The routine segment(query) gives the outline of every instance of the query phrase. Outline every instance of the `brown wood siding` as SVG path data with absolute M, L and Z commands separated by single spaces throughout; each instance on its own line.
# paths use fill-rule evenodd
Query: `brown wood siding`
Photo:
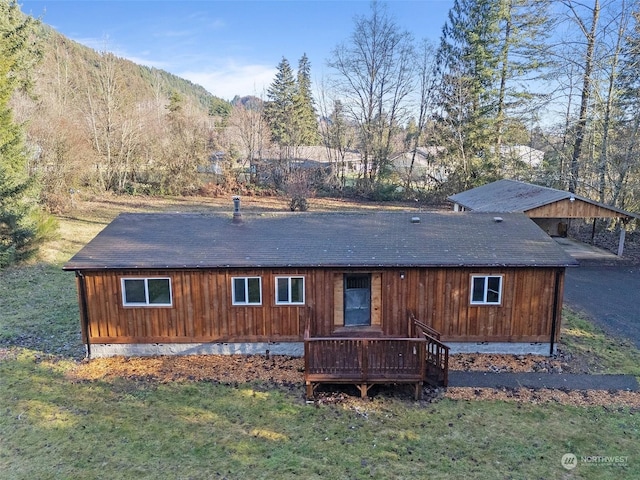
M 248 271 L 216 270 L 162 271 L 116 271 L 84 272 L 87 301 L 88 335 L 92 343 L 248 342 L 263 341 L 302 341 L 305 325 L 309 318 L 312 336 L 332 336 L 343 326 L 343 270 L 321 269 L 257 269 Z M 548 342 L 551 335 L 556 271 L 559 275 L 560 300 L 556 314 L 559 322 L 564 284 L 564 269 L 544 268 L 494 268 L 480 269 L 460 268 L 396 269 L 372 271 L 372 327 L 377 327 L 383 336 L 406 337 L 411 335 L 409 312 L 442 334 L 443 341 L 502 341 Z M 131 278 L 171 277 L 173 305 L 169 307 L 126 307 L 122 305 L 121 281 L 123 277 Z M 473 274 L 503 276 L 502 305 L 470 305 L 471 278 Z M 262 277 L 262 306 L 232 306 L 231 279 L 236 277 Z M 305 276 L 305 305 L 275 305 L 275 280 L 276 276 Z M 558 339 L 560 328 L 559 323 L 556 330 Z
M 626 217 L 626 215 L 621 214 L 609 209 L 577 199 L 572 202 L 568 198 L 539 207 L 534 208 L 524 213 L 531 218 L 613 218 Z
M 503 268 L 477 269 L 462 268 L 458 269 L 417 269 L 405 271 L 405 280 L 399 280 L 398 272 L 386 272 L 383 281 L 389 295 L 384 295 L 383 314 L 383 334 L 394 336 L 409 336 L 408 324 L 403 316 L 404 312 L 411 311 L 426 324 L 440 332 L 444 341 L 488 341 L 508 341 L 549 342 L 551 334 L 553 317 L 555 274 L 560 271 L 561 288 L 564 280 L 564 269 L 543 268 Z M 503 292 L 501 305 L 470 305 L 471 275 L 503 275 Z M 396 294 L 398 282 L 405 282 L 406 294 Z M 557 316 L 559 323 L 562 301 L 562 287 Z M 395 317 L 399 317 L 396 321 L 388 322 Z
M 275 305 L 275 276 L 304 276 L 307 304 L 314 299 L 316 287 L 322 288 L 323 282 L 315 282 L 316 273 L 298 270 L 268 272 L 261 270 L 236 272 L 224 271 L 199 270 L 195 271 L 152 271 L 85 272 L 90 340 L 95 343 L 209 342 L 214 341 L 301 341 L 303 336 L 306 305 Z M 121 278 L 148 278 L 153 277 L 170 277 L 174 304 L 170 307 L 139 307 L 123 306 L 121 288 Z M 231 292 L 231 278 L 258 276 L 262 278 L 262 306 L 232 306 Z

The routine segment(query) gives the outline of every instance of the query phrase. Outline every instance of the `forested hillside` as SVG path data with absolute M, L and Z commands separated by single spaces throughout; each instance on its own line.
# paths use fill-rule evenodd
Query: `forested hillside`
M 292 197 L 292 206 L 315 192 L 383 199 L 441 199 L 450 194 L 503 177 L 519 179 L 571 191 L 630 210 L 640 209 L 640 165 L 637 146 L 640 127 L 638 75 L 640 35 L 638 2 L 631 0 L 562 0 L 455 0 L 438 39 L 416 39 L 394 20 L 392 4 L 372 2 L 368 13 L 354 19 L 353 35 L 337 41 L 326 64 L 327 73 L 318 86 L 311 83 L 313 68 L 302 47 L 297 66 L 283 57 L 264 98 L 243 97 L 227 103 L 182 78 L 84 47 L 41 25 L 38 38 L 43 57 L 31 74 L 34 86 L 30 94 L 17 93 L 12 104 L 16 118 L 27 127 L 31 173 L 41 179 L 44 202 L 53 209 L 64 208 L 71 188 L 122 193 L 182 194 L 252 189 L 278 190 Z
M 12 104 L 16 120 L 26 126 L 30 172 L 42 181 L 44 201 L 53 209 L 62 209 L 71 198 L 68 192 L 84 188 L 121 193 L 189 193 L 198 189 L 197 166 L 207 161 L 211 151 L 219 149 L 216 129 L 231 109 L 230 104 L 212 95 L 202 87 L 164 71 L 135 64 L 106 52 L 97 52 L 68 39 L 42 23 L 36 27 L 36 45 L 42 57 L 30 74 L 32 88 L 29 92 L 17 91 Z

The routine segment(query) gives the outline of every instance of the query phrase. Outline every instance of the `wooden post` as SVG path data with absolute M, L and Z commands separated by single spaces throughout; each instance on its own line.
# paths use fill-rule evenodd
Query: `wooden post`
M 618 249 L 617 256 L 622 256 L 624 248 L 624 246 L 626 231 L 624 223 L 621 226 L 620 233 Z

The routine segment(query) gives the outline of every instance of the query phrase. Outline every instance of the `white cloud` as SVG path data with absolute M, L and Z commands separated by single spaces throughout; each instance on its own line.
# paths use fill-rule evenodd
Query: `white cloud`
M 182 77 L 202 86 L 214 95 L 230 101 L 236 95 L 244 96 L 249 95 L 263 96 L 269 85 L 273 82 L 277 69 L 272 66 L 259 65 L 255 64 L 251 65 L 239 65 L 233 62 L 229 63 L 214 70 L 204 71 L 184 71 L 176 74 Z

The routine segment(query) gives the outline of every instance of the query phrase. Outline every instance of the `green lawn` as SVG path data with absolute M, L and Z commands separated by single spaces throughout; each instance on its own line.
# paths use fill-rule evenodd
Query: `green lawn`
M 377 397 L 370 401 L 320 407 L 305 404 L 299 392 L 263 388 L 259 385 L 227 386 L 208 382 L 161 384 L 120 379 L 116 381 L 73 382 L 64 377 L 69 363 L 38 359 L 34 352 L 22 352 L 16 359 L 0 361 L 0 433 L 0 470 L 3 478 L 19 479 L 100 478 L 189 478 L 194 479 L 217 478 L 490 478 L 638 478 L 640 471 L 638 451 L 639 413 L 623 409 L 578 408 L 555 405 L 540 406 L 498 402 L 460 402 L 445 400 L 432 404 L 414 403 L 407 399 Z M 561 455 L 568 452 L 587 455 L 629 456 L 628 462 L 618 467 L 582 465 L 570 473 L 560 465 Z
M 335 405 L 306 404 L 302 386 L 292 389 L 258 384 L 227 385 L 210 382 L 159 383 L 141 380 L 77 381 L 67 374 L 84 355 L 80 340 L 74 276 L 59 269 L 67 258 L 102 227 L 110 214 L 98 218 L 63 218 L 61 238 L 49 246 L 41 263 L 0 271 L 0 479 L 294 479 L 424 478 L 515 479 L 599 479 L 640 478 L 640 411 L 628 408 L 606 407 L 579 408 L 554 404 L 537 405 L 495 401 L 457 401 L 445 399 L 432 403 L 410 401 L 410 396 L 379 394 L 371 400 L 358 399 Z M 569 311 L 567 328 L 563 335 L 566 349 L 594 357 L 600 371 L 638 374 L 638 351 L 623 341 L 612 341 L 588 323 Z M 564 453 L 576 454 L 578 465 L 573 471 L 562 468 L 561 458 Z M 626 457 L 616 465 L 583 461 L 582 457 Z
M 601 328 L 574 312 L 565 308 L 563 314 L 563 326 L 561 339 L 562 347 L 573 354 L 579 356 L 584 362 L 592 373 L 623 373 L 633 375 L 640 378 L 640 351 L 627 339 L 608 336 Z

